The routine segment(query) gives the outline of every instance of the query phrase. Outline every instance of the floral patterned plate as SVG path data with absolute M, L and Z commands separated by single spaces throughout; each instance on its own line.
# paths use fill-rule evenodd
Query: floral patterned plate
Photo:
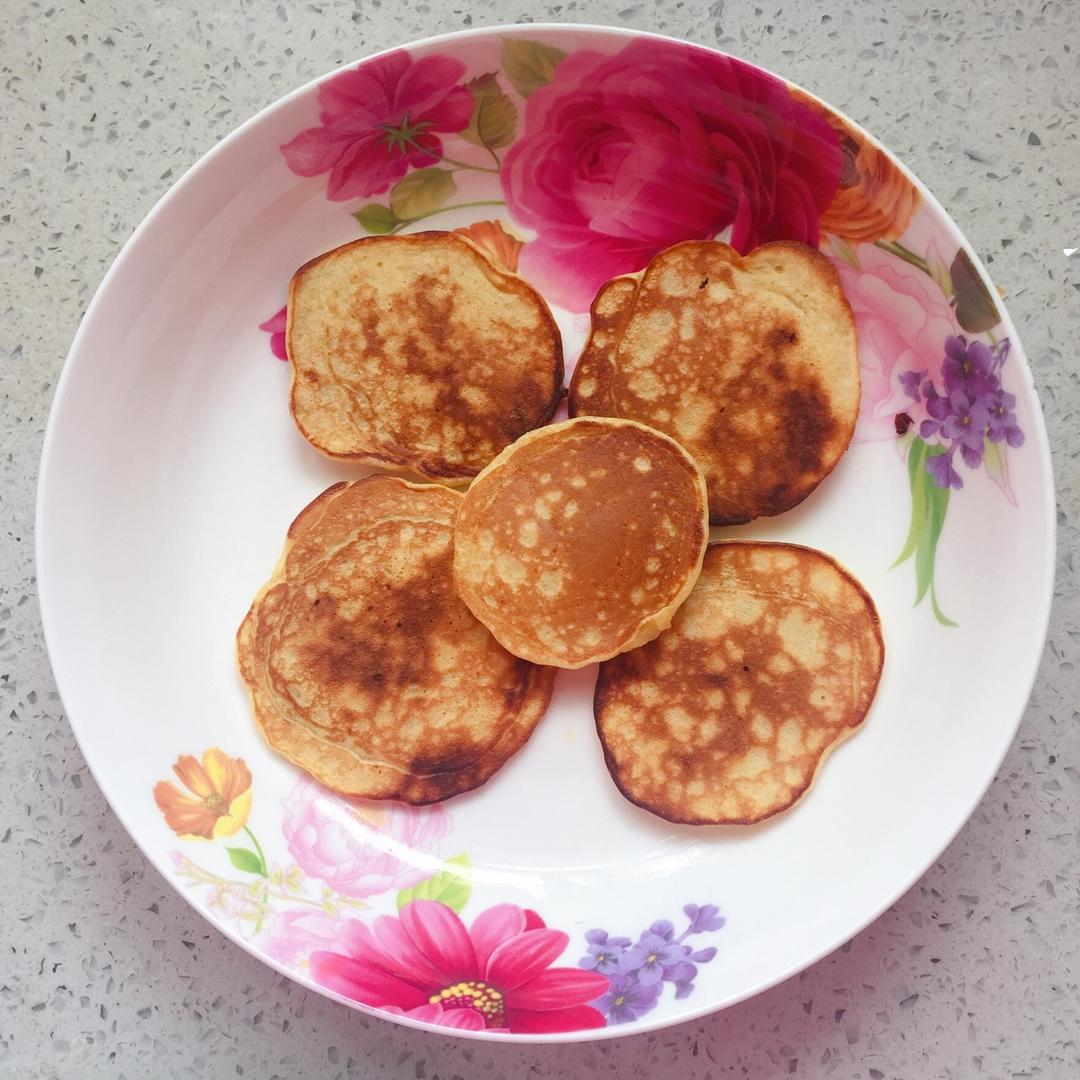
M 74 343 L 50 419 L 40 485 L 38 549 L 42 610 L 57 680 L 86 757 L 116 811 L 153 863 L 206 918 L 273 967 L 322 992 L 409 1025 L 496 1039 L 577 1039 L 647 1030 L 717 1009 L 784 979 L 849 938 L 913 883 L 971 813 L 1012 738 L 1031 686 L 1047 624 L 1054 539 L 1053 494 L 1045 434 L 1027 363 L 986 275 L 943 210 L 917 181 L 859 127 L 804 92 L 747 63 L 675 41 L 610 29 L 532 25 L 435 38 L 349 66 L 290 95 L 239 129 L 184 176 L 135 233 L 100 288 Z M 597 286 L 686 237 L 722 237 L 741 250 L 786 237 L 817 245 L 834 260 L 857 317 L 864 392 L 856 442 L 834 474 L 797 510 L 730 534 L 792 539 L 830 551 L 863 580 L 880 606 L 888 650 L 881 692 L 863 731 L 830 759 L 808 798 L 790 813 L 751 829 L 674 827 L 623 801 L 608 777 L 590 716 L 594 671 L 561 672 L 552 708 L 527 747 L 483 789 L 427 810 L 344 799 L 322 789 L 270 752 L 256 732 L 233 660 L 233 634 L 297 510 L 331 482 L 360 473 L 319 457 L 299 436 L 288 414 L 281 306 L 291 270 L 316 254 L 360 235 L 461 228 L 540 288 L 555 308 L 572 363 Z

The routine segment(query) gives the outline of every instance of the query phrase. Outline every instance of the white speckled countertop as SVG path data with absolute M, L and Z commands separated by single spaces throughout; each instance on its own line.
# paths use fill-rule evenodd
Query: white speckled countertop
M 673 1078 L 798 1076 L 903 1080 L 1080 1076 L 1080 646 L 1079 580 L 1074 564 L 1080 508 L 1077 318 L 1080 307 L 1080 247 L 1080 7 L 1071 0 L 985 0 L 963 5 L 845 0 L 572 1 L 536 7 L 509 0 L 316 0 L 312 3 L 186 0 L 6 0 L 0 58 L 4 99 L 0 113 L 0 659 L 0 1077 L 27 1078 L 401 1077 L 418 1080 L 469 1080 L 474 1077 Z M 101 276 L 135 225 L 183 171 L 241 121 L 285 92 L 338 64 L 416 37 L 467 26 L 546 19 L 635 25 L 723 48 L 798 81 L 862 122 L 913 167 L 952 212 L 1005 291 L 1040 388 L 1057 469 L 1060 535 L 1055 608 L 1035 692 L 1013 748 L 972 820 L 919 884 L 854 941 L 798 977 L 727 1012 L 662 1032 L 593 1045 L 518 1048 L 438 1039 L 361 1016 L 299 988 L 226 941 L 171 891 L 128 839 L 90 777 L 61 710 L 41 638 L 32 560 L 33 496 L 47 410 L 70 338 Z

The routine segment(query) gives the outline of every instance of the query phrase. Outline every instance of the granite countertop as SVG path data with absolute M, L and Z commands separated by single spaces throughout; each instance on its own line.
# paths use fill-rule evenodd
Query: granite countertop
M 398 1077 L 447 1080 L 477 1077 L 675 1077 L 1052 1078 L 1080 1076 L 1080 838 L 1080 605 L 1074 557 L 1080 511 L 1077 315 L 1080 299 L 1080 242 L 1080 7 L 1068 0 L 985 0 L 971 5 L 877 4 L 841 0 L 571 1 L 544 6 L 489 0 L 466 5 L 438 0 L 318 0 L 305 4 L 124 0 L 8 0 L 0 56 L 5 93 L 0 114 L 0 382 L 2 386 L 0 592 L 0 927 L 0 1077 Z M 33 498 L 47 409 L 72 335 L 99 280 L 136 224 L 183 171 L 240 122 L 287 91 L 342 62 L 411 38 L 469 26 L 546 19 L 631 25 L 718 46 L 788 76 L 854 116 L 895 150 L 946 204 L 1003 287 L 1039 384 L 1055 456 L 1060 528 L 1055 609 L 1033 697 L 1008 757 L 971 821 L 923 879 L 868 930 L 802 975 L 725 1013 L 653 1034 L 579 1046 L 502 1046 L 433 1038 L 357 1014 L 300 988 L 226 941 L 165 884 L 127 837 L 90 776 L 62 713 L 41 638 L 33 565 Z

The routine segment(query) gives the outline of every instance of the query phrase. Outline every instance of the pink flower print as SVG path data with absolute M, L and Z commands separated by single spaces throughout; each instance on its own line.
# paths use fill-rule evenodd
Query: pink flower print
M 864 441 L 896 439 L 895 416 L 903 411 L 918 419 L 924 414 L 900 377 L 907 371 L 918 371 L 921 377 L 940 383 L 946 338 L 958 332 L 953 313 L 939 285 L 923 271 L 871 245 L 859 245 L 856 250 L 860 267 L 858 271 L 841 260 L 833 260 L 856 321 L 863 397 L 854 439 Z
M 380 916 L 370 927 L 355 919 L 346 925 L 346 950 L 314 952 L 309 959 L 312 976 L 324 986 L 365 1005 L 444 1025 L 473 1030 L 491 1029 L 542 1034 L 604 1027 L 603 1015 L 587 1004 L 608 991 L 609 977 L 594 971 L 550 966 L 565 950 L 569 939 L 565 932 L 548 928 L 537 914 L 511 904 L 498 904 L 480 913 L 468 928 L 450 907 L 433 900 L 414 900 L 402 907 L 398 917 Z
M 291 171 L 308 178 L 328 172 L 327 198 L 337 201 L 383 193 L 411 167 L 434 166 L 442 155 L 442 144 L 436 133 L 458 133 L 468 125 L 473 109 L 473 97 L 465 86 L 457 85 L 465 72 L 464 64 L 445 56 L 430 56 L 414 61 L 405 50 L 398 50 L 332 77 L 319 88 L 320 126 L 305 130 L 280 148 Z
M 259 329 L 270 334 L 270 347 L 274 357 L 287 362 L 286 339 L 287 307 L 283 307 L 267 320 L 259 325 Z
M 581 50 L 560 62 L 551 81 L 527 99 L 523 134 L 506 156 L 501 174 L 507 205 L 515 221 L 539 234 L 521 253 L 522 274 L 542 287 L 550 300 L 574 312 L 587 310 L 600 285 L 612 277 L 642 269 L 654 255 L 681 240 L 712 238 L 730 228 L 730 244 L 742 253 L 769 240 L 790 239 L 818 245 L 818 220 L 837 190 L 842 163 L 838 134 L 780 80 L 738 60 L 680 44 L 642 39 L 609 56 Z
M 276 913 L 266 928 L 262 942 L 268 954 L 282 964 L 293 966 L 306 962 L 312 951 L 344 949 L 344 930 L 347 920 L 310 907 L 283 911 Z
M 451 818 L 441 806 L 420 808 L 394 803 L 376 803 L 343 797 L 327 790 L 307 777 L 301 777 L 284 804 L 283 832 L 292 858 L 306 875 L 321 880 L 338 892 L 354 897 L 367 897 L 388 891 L 406 889 L 434 873 L 431 864 L 418 865 L 409 858 L 414 853 L 437 854 L 441 841 L 451 830 Z
M 422 1022 L 463 1030 L 484 1030 L 486 1025 L 482 1014 L 473 1009 L 444 1009 L 442 1005 L 429 1003 L 408 1009 L 393 1005 L 382 1006 L 382 1011 L 394 1015 L 400 1015 Z

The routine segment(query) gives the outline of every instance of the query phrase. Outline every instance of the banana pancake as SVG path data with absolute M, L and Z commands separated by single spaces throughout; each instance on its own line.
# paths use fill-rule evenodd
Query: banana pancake
M 466 491 L 455 527 L 454 580 L 462 600 L 510 652 L 539 664 L 577 668 L 647 642 L 667 626 L 697 577 L 708 536 L 706 495 L 703 477 L 694 460 L 670 437 L 634 422 L 600 417 L 566 421 L 525 435 L 491 462 Z
M 289 528 L 284 553 L 269 582 L 260 590 L 237 634 L 238 659 L 259 727 L 270 745 L 330 788 L 352 795 L 425 805 L 480 786 L 525 743 L 548 705 L 555 673 L 509 655 L 452 591 L 452 525 L 463 496 L 450 489 L 387 477 L 371 477 L 352 484 L 335 484 L 304 509 Z
M 289 292 L 286 341 L 292 367 L 291 412 L 303 436 L 324 454 L 337 459 L 400 468 L 443 481 L 462 482 L 475 475 L 507 444 L 551 418 L 563 393 L 562 343 L 557 327 L 544 299 L 521 277 L 491 263 L 472 242 L 457 234 L 428 232 L 404 236 L 368 237 L 337 248 L 302 266 L 293 277 Z
M 602 288 L 593 306 L 593 327 L 568 391 L 570 415 L 620 416 L 638 420 L 674 436 L 699 461 L 707 480 L 711 521 L 715 524 L 738 524 L 784 512 L 801 502 L 837 464 L 852 437 L 859 407 L 860 383 L 854 319 L 834 267 L 823 254 L 805 245 L 786 241 L 765 244 L 744 257 L 724 243 L 692 240 L 660 252 L 639 275 L 617 278 Z
M 668 630 L 648 645 L 601 664 L 593 708 L 608 767 L 617 786 L 629 800 L 670 821 L 694 824 L 750 824 L 789 808 L 809 789 L 825 756 L 864 721 L 879 684 L 885 650 L 874 603 L 857 581 L 826 554 L 807 548 L 783 543 L 729 542 L 710 545 L 699 580 Z

